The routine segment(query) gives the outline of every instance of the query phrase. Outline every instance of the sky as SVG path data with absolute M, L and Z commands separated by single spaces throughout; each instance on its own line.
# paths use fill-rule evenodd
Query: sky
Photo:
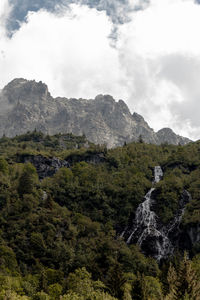
M 200 139 L 200 86 L 199 82 L 200 74 L 200 40 L 199 36 L 200 20 L 200 6 L 198 1 L 189 0 L 70 0 L 0 0 L 0 90 L 13 79 L 17 77 L 46 82 L 53 97 L 60 96 L 90 99 L 99 94 L 111 94 L 116 100 L 122 99 L 126 102 L 132 112 L 140 113 L 155 131 L 165 127 L 170 127 L 177 133 L 195 140 Z

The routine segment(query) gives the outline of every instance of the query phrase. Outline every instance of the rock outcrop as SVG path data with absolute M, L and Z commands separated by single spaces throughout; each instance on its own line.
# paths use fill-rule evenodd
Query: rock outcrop
M 97 144 L 106 144 L 109 148 L 122 145 L 126 142 L 137 141 L 140 136 L 142 140 L 148 143 L 160 144 L 165 142 L 175 144 L 187 144 L 190 140 L 177 135 L 169 128 L 162 129 L 157 134 L 149 126 L 142 117 L 136 113 L 131 113 L 124 101 L 120 100 L 116 102 L 111 95 L 99 95 L 93 100 L 59 98 L 54 98 L 50 95 L 47 85 L 41 82 L 30 81 L 22 79 L 15 79 L 5 86 L 0 95 L 0 137 L 4 134 L 9 137 L 21 134 L 36 129 L 48 134 L 65 133 L 72 133 L 75 135 L 80 135 L 85 134 L 88 140 Z
M 29 162 L 34 165 L 38 174 L 39 179 L 43 179 L 46 177 L 50 177 L 54 175 L 59 169 L 65 167 L 69 168 L 75 164 L 75 163 L 84 161 L 85 162 L 92 164 L 99 164 L 105 162 L 106 160 L 104 153 L 87 153 L 86 151 L 85 155 L 77 154 L 72 154 L 67 157 L 67 160 L 62 160 L 56 157 L 46 157 L 42 155 L 20 154 L 17 157 L 16 161 L 19 163 L 27 163 Z
M 21 155 L 18 159 L 20 163 L 25 163 L 29 162 L 33 164 L 35 167 L 38 174 L 39 179 L 43 179 L 46 177 L 50 177 L 54 175 L 60 168 L 65 167 L 70 167 L 70 164 L 65 160 L 61 160 L 56 157 L 49 158 L 41 155 Z

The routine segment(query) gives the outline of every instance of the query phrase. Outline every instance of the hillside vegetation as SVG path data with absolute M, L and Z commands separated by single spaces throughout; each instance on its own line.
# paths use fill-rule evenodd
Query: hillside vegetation
M 142 140 L 113 149 L 107 150 L 105 146 L 97 146 L 86 141 L 85 136 L 77 137 L 70 134 L 50 136 L 35 131 L 15 138 L 1 137 L 0 142 L 0 299 L 66 300 L 85 299 L 122 299 L 127 300 L 136 299 L 191 299 L 200 299 L 200 243 L 197 242 L 187 249 L 188 253 L 184 253 L 184 249 L 178 249 L 173 257 L 159 265 L 153 258 L 143 255 L 137 245 L 127 245 L 120 234 L 130 221 L 136 209 L 152 185 L 154 166 L 160 165 L 164 172 L 164 177 L 155 187 L 156 211 L 163 224 L 170 222 L 177 210 L 182 192 L 185 188 L 191 195 L 192 200 L 187 204 L 181 226 L 182 231 L 198 227 L 200 220 L 200 141 L 183 146 L 145 144 Z M 30 162 L 22 163 L 21 157 L 31 156 L 55 157 L 69 162 L 69 167 L 60 168 L 53 176 L 39 180 L 36 169 Z

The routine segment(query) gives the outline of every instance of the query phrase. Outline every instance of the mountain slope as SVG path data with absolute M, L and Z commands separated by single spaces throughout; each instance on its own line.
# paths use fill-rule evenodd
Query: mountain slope
M 109 148 L 122 145 L 126 142 L 135 141 L 141 136 L 145 142 L 159 144 L 165 142 L 175 144 L 187 144 L 190 140 L 177 135 L 170 129 L 163 129 L 156 133 L 149 126 L 142 117 L 136 113 L 132 115 L 124 101 L 120 100 L 117 103 L 110 95 L 99 95 L 93 100 L 59 98 L 53 98 L 50 94 L 46 85 L 41 82 L 29 81 L 21 78 L 12 80 L 2 91 L 0 106 L 1 110 L 0 115 L 0 136 L 4 134 L 10 137 L 36 129 L 48 134 L 65 133 L 72 133 L 76 135 L 80 135 L 85 134 L 90 141 L 97 144 L 106 144 Z
M 12 138 L 4 137 L 0 138 L 0 250 L 1 257 L 0 264 L 0 299 L 27 300 L 46 299 L 50 300 L 63 299 L 105 299 L 109 300 L 126 299 L 182 299 L 186 295 L 191 299 L 197 299 L 200 294 L 199 278 L 200 270 L 200 192 L 200 141 L 181 146 L 163 144 L 162 146 L 142 143 L 132 143 L 113 149 L 87 143 L 85 137 L 75 137 L 70 134 L 50 136 L 35 131 L 33 132 Z M 153 257 L 158 246 L 167 244 L 175 249 L 168 252 L 163 263 L 158 264 Z M 146 242 L 140 243 L 136 236 L 127 244 L 126 231 L 134 228 L 135 223 L 138 237 L 144 238 L 142 231 L 148 227 Z M 173 251 L 173 257 L 168 257 Z M 174 297 L 174 290 L 178 296 Z M 185 250 L 189 252 L 182 255 Z

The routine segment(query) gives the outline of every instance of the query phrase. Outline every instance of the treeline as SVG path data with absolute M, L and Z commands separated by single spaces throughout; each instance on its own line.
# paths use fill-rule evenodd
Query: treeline
M 0 138 L 0 299 L 31 299 L 35 300 L 78 299 L 157 299 L 200 299 L 200 243 L 195 243 L 188 253 L 183 254 L 183 249 L 178 249 L 173 257 L 159 265 L 153 258 L 144 256 L 136 244 L 128 246 L 119 235 L 133 216 L 137 207 L 150 187 L 153 177 L 153 169 L 155 165 L 161 165 L 164 171 L 164 178 L 156 186 L 157 213 L 164 224 L 171 221 L 177 210 L 181 195 L 184 189 L 190 192 L 192 199 L 187 205 L 181 227 L 199 226 L 200 216 L 200 143 L 196 142 L 185 146 L 174 146 L 165 144 L 161 146 L 133 143 L 108 151 L 105 146 L 96 146 L 88 143 L 84 137 L 75 137 L 71 135 L 58 135 L 51 137 L 35 131 L 12 139 L 6 137 Z M 53 177 L 40 180 L 33 165 L 29 163 L 24 164 L 18 163 L 20 155 L 25 154 L 53 156 L 72 162 L 70 168 L 61 168 Z

